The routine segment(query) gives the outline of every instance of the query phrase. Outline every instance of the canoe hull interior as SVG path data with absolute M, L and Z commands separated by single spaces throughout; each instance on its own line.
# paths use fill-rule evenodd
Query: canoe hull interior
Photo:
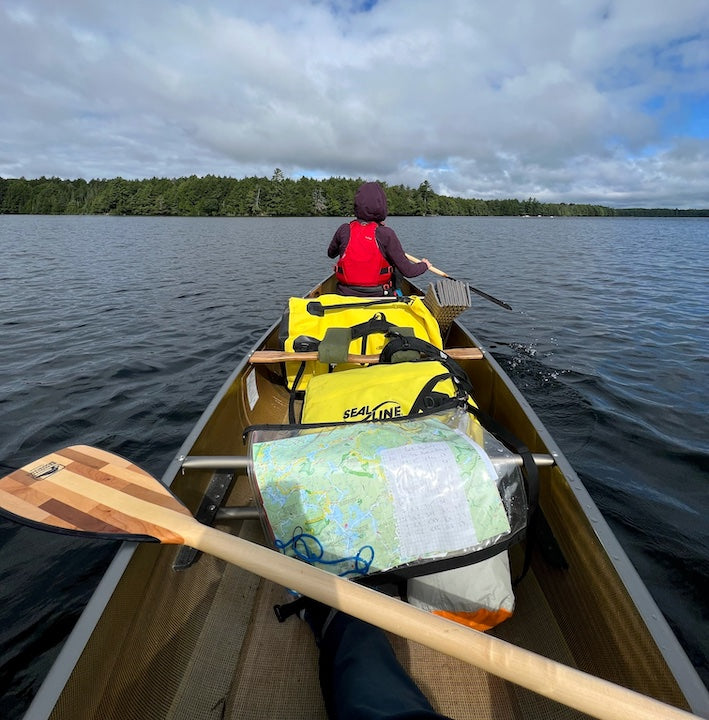
M 102 584 L 59 660 L 32 707 L 32 717 L 125 719 L 191 718 L 325 718 L 317 680 L 317 652 L 307 627 L 295 618 L 279 625 L 271 607 L 287 598 L 284 589 L 206 555 L 184 572 L 172 569 L 179 547 L 145 545 L 120 551 L 113 579 Z M 582 485 L 531 409 L 487 351 L 482 360 L 460 361 L 474 384 L 478 404 L 516 434 L 534 453 L 552 453 L 557 464 L 540 468 L 542 527 L 549 530 L 534 543 L 532 569 L 516 589 L 516 609 L 512 618 L 491 631 L 495 636 L 684 709 L 707 710 L 706 691 Z M 577 718 L 585 716 L 465 664 L 394 636 L 390 637 L 402 661 L 440 712 L 458 718 Z M 244 456 L 242 430 L 250 424 L 287 422 L 288 392 L 274 381 L 278 366 L 250 365 L 245 358 L 223 387 L 181 449 L 180 456 Z M 171 464 L 163 479 L 192 510 L 196 510 L 214 472 L 180 468 L 179 456 Z M 235 471 L 228 505 L 244 506 L 254 503 L 245 469 Z M 218 526 L 253 541 L 264 543 L 259 520 L 245 518 Z M 480 345 L 464 328 L 454 322 L 446 339 L 447 348 Z M 262 349 L 280 349 L 275 325 L 258 345 Z M 521 547 L 512 550 L 513 566 L 521 563 Z M 313 296 L 333 287 L 331 283 L 313 291 Z

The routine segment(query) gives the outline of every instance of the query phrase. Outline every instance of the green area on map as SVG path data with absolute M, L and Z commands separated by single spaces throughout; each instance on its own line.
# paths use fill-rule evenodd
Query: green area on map
M 345 425 L 283 439 L 255 442 L 253 448 L 254 472 L 267 518 L 276 540 L 285 545 L 287 554 L 293 554 L 292 538 L 302 532 L 316 537 L 320 545 L 305 538 L 311 553 L 323 553 L 322 559 L 335 563 L 324 568 L 341 574 L 351 569 L 358 551 L 368 556 L 370 545 L 374 552 L 370 572 L 384 570 L 404 564 L 470 550 L 471 546 L 508 532 L 510 528 L 491 464 L 471 439 L 433 417 L 396 423 L 366 423 Z

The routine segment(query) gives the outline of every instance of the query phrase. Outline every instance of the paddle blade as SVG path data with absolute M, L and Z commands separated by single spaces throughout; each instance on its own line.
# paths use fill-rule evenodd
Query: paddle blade
M 188 510 L 157 480 L 142 469 L 117 455 L 87 446 L 72 446 L 38 459 L 0 479 L 0 512 L 13 520 L 35 528 L 66 534 L 107 539 L 183 544 L 183 536 L 179 533 L 164 526 L 175 526 L 174 519 L 193 519 Z

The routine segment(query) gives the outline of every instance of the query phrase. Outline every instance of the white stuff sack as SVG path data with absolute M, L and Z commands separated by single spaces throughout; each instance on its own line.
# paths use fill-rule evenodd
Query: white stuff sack
M 515 601 L 510 574 L 508 553 L 504 551 L 497 555 L 483 561 L 455 569 L 409 579 L 407 584 L 408 602 L 416 607 L 442 615 L 456 621 L 481 630 L 486 630 L 504 621 L 512 615 Z

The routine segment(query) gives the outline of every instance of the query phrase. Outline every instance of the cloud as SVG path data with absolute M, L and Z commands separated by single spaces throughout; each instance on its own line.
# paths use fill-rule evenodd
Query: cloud
M 271 174 L 276 166 L 289 174 L 363 176 L 416 186 L 427 178 L 437 191 L 476 197 L 536 197 L 542 200 L 682 207 L 709 206 L 706 183 L 709 148 L 709 17 L 704 0 L 676 0 L 671 5 L 627 0 L 587 0 L 583 3 L 463 0 L 302 1 L 266 0 L 256 3 L 203 0 L 102 3 L 87 1 L 9 0 L 0 9 L 0 59 L 6 69 L 0 82 L 0 176 L 123 177 Z

